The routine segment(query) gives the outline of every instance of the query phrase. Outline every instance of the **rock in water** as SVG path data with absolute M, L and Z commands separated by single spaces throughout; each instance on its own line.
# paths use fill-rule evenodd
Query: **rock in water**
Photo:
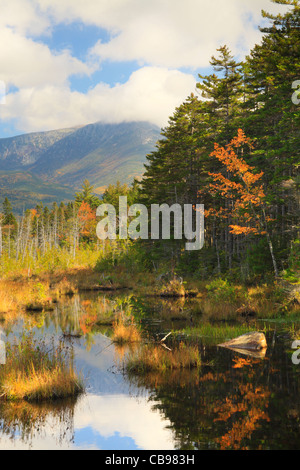
M 266 339 L 264 334 L 260 332 L 250 332 L 233 339 L 227 342 L 218 345 L 218 346 L 231 348 L 244 349 L 258 351 L 267 348 L 267 344 Z

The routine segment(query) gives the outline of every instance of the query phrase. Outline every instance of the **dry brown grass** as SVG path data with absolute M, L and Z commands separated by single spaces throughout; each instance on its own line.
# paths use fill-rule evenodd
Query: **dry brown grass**
M 186 293 L 183 285 L 180 281 L 176 279 L 172 279 L 161 288 L 159 292 L 159 295 L 163 297 L 184 297 Z
M 68 397 L 78 394 L 80 387 L 78 380 L 78 378 L 73 370 L 62 370 L 57 366 L 50 371 L 46 370 L 36 370 L 33 365 L 29 375 L 25 375 L 12 370 L 3 381 L 1 387 L 1 397 L 10 400 L 19 400 L 38 401 Z
M 185 369 L 190 369 L 201 366 L 201 359 L 199 350 L 196 346 L 186 345 L 181 341 L 179 345 L 171 350 L 166 349 L 160 345 L 145 345 L 137 351 L 132 354 L 128 359 L 126 367 L 129 372 L 140 373 L 145 373 L 153 371 L 159 371 L 163 372 L 168 370 Z
M 28 281 L 0 281 L 0 313 L 14 312 L 19 311 L 28 307 L 40 306 L 42 309 L 50 304 L 51 300 L 48 282 L 39 282 Z
M 56 346 L 47 344 L 43 340 L 35 341 L 32 335 L 27 334 L 17 341 L 10 343 L 6 343 L 6 363 L 0 367 L 0 398 L 4 400 L 17 400 L 38 401 L 58 399 L 77 395 L 83 391 L 83 385 L 81 380 L 77 375 L 72 365 L 72 359 L 69 354 L 68 348 L 66 348 L 61 344 Z
M 122 315 L 119 315 L 117 319 L 113 324 L 113 336 L 112 338 L 114 342 L 120 344 L 141 342 L 141 335 L 140 331 L 135 324 L 133 318 L 130 319 L 130 322 L 126 322 Z

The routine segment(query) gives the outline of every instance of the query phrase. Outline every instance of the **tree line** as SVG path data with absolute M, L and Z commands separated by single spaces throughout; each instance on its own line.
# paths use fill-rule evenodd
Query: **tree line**
M 148 157 L 145 174 L 141 184 L 141 193 L 145 203 L 204 203 L 206 210 L 205 250 L 189 260 L 191 267 L 203 273 L 220 274 L 234 271 L 242 277 L 273 271 L 275 276 L 299 262 L 299 222 L 300 108 L 292 98 L 295 86 L 300 77 L 300 9 L 298 0 L 272 0 L 278 4 L 287 5 L 287 13 L 274 16 L 263 11 L 263 16 L 270 25 L 260 29 L 263 33 L 262 41 L 252 49 L 243 62 L 237 62 L 226 45 L 219 47 L 210 62 L 214 73 L 206 76 L 199 75 L 196 92 L 191 94 L 175 111 L 168 124 L 162 131 L 162 138 L 155 149 Z
M 298 92 L 295 86 L 300 78 L 300 0 L 271 0 L 287 7 L 286 13 L 275 16 L 263 11 L 262 15 L 270 25 L 260 28 L 263 34 L 260 44 L 255 45 L 243 61 L 236 61 L 227 45 L 220 46 L 210 60 L 213 73 L 205 76 L 200 75 L 196 88 L 181 105 L 176 108 L 166 127 L 161 130 L 161 137 L 152 153 L 148 155 L 143 178 L 129 186 L 117 183 L 108 187 L 101 198 L 93 193 L 93 187 L 86 180 L 72 202 L 58 204 L 54 203 L 51 209 L 39 205 L 23 214 L 17 221 L 6 197 L 0 223 L 0 254 L 4 251 L 17 258 L 53 247 L 64 247 L 75 255 L 78 247 L 90 245 L 100 247 L 96 235 L 96 208 L 104 201 L 117 207 L 119 195 L 127 195 L 129 205 L 139 201 L 148 207 L 152 204 L 205 204 L 205 247 L 199 252 L 185 252 L 182 241 L 137 241 L 135 247 L 144 266 L 156 268 L 159 263 L 169 263 L 175 268 L 203 278 L 213 275 L 232 275 L 245 280 L 257 276 L 265 276 L 271 273 L 276 277 L 283 273 L 292 280 L 300 270 L 300 236 L 299 232 L 300 188 L 300 105 L 297 100 Z

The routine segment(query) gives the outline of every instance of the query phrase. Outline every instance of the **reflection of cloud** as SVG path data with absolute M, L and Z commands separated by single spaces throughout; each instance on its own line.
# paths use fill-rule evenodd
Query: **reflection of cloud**
M 86 428 L 92 428 L 93 431 L 104 437 L 110 437 L 117 433 L 123 437 L 129 437 L 134 440 L 138 448 L 146 450 L 167 450 L 174 449 L 173 436 L 172 431 L 166 427 L 170 426 L 169 420 L 163 420 L 157 411 L 151 410 L 152 406 L 145 397 L 136 398 L 125 395 L 115 395 L 101 396 L 91 395 L 86 398 L 76 410 L 74 427 L 76 431 Z
M 134 397 L 118 394 L 120 395 L 90 395 L 82 396 L 75 406 L 73 419 L 73 412 L 67 418 L 62 411 L 61 416 L 52 416 L 51 407 L 47 416 L 40 421 L 32 422 L 32 429 L 26 434 L 24 439 L 20 438 L 20 434 L 16 428 L 13 433 L 14 438 L 1 432 L 1 448 L 14 450 L 31 449 L 36 450 L 67 449 L 72 450 L 79 449 L 122 450 L 118 446 L 128 445 L 130 449 L 151 450 L 174 450 L 174 440 L 169 421 L 162 418 L 157 410 L 152 410 L 152 404 L 147 401 L 147 397 L 142 396 Z M 14 422 L 18 422 L 17 415 Z M 5 422 L 5 414 L 2 418 Z

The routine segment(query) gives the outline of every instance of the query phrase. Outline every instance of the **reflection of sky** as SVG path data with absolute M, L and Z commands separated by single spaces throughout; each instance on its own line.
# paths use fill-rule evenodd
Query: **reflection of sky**
M 75 433 L 73 442 L 65 442 L 59 443 L 59 430 L 50 418 L 43 427 L 39 436 L 35 436 L 27 445 L 18 439 L 14 441 L 5 436 L 1 436 L 0 443 L 1 449 L 62 449 L 129 450 L 165 450 L 174 449 L 171 431 L 165 427 L 171 423 L 163 420 L 157 411 L 153 411 L 150 404 L 145 397 L 138 399 L 124 395 L 112 395 L 104 396 L 88 395 L 80 401 L 75 410 L 74 423 L 74 429 Z
M 90 351 L 76 346 L 77 369 L 83 372 L 84 376 L 88 378 L 88 382 L 91 393 L 78 403 L 75 416 L 75 445 L 80 446 L 88 443 L 99 449 L 119 449 L 141 449 L 160 450 L 173 448 L 171 431 L 165 428 L 171 423 L 162 419 L 158 411 L 153 411 L 151 403 L 145 393 L 142 395 L 139 389 L 129 385 L 120 372 L 116 369 L 113 349 L 108 338 L 100 334 L 96 337 L 95 342 Z
M 162 417 L 159 411 L 152 409 L 153 404 L 148 399 L 147 392 L 138 389 L 129 384 L 123 376 L 115 367 L 114 351 L 108 338 L 100 334 L 95 337 L 95 342 L 89 351 L 82 345 L 84 341 L 74 341 L 77 370 L 82 372 L 87 381 L 87 394 L 79 398 L 74 411 L 74 442 L 59 442 L 60 431 L 54 419 L 49 418 L 38 435 L 33 437 L 30 443 L 24 444 L 17 438 L 13 441 L 5 436 L 0 436 L 0 449 L 27 449 L 53 449 L 58 448 L 81 449 L 118 450 L 168 450 L 174 448 L 173 433 L 168 427 L 171 423 Z M 50 325 L 48 333 L 53 334 L 53 329 Z
M 170 423 L 162 419 L 158 412 L 151 409 L 152 406 L 145 397 L 136 398 L 125 395 L 116 395 L 100 396 L 92 395 L 87 397 L 84 406 L 81 410 L 77 410 L 75 417 L 75 428 L 80 431 L 76 433 L 75 442 L 78 445 L 88 442 L 100 449 L 131 449 L 164 450 L 173 449 L 172 434 L 170 430 L 166 428 Z M 88 435 L 92 440 L 85 439 Z

